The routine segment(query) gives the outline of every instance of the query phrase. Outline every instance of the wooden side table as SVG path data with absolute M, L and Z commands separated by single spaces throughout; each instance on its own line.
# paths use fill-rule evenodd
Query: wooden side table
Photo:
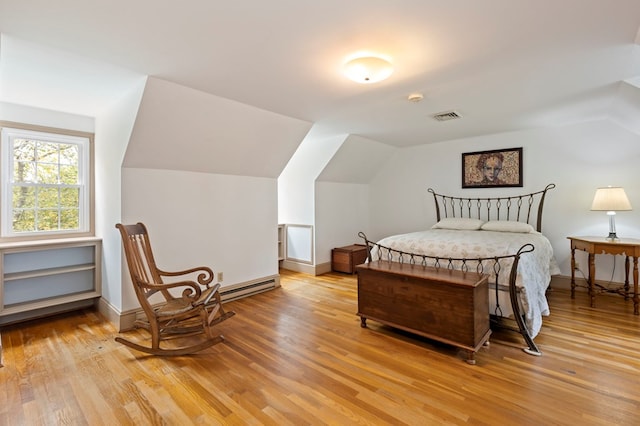
M 365 262 L 368 254 L 366 245 L 355 244 L 347 246 L 332 249 L 332 270 L 334 271 L 352 274 L 356 272 L 356 266 Z
M 640 239 L 617 239 L 613 240 L 603 237 L 568 237 L 571 243 L 571 297 L 575 298 L 575 250 L 581 250 L 588 253 L 589 273 L 588 279 L 589 293 L 591 300 L 591 307 L 595 307 L 595 296 L 596 292 L 595 275 L 595 255 L 602 254 L 621 255 L 625 255 L 625 277 L 624 292 L 625 300 L 629 299 L 629 274 L 630 258 L 633 258 L 633 292 L 634 314 L 639 316 L 639 305 L 640 299 L 638 291 L 638 257 L 640 257 Z

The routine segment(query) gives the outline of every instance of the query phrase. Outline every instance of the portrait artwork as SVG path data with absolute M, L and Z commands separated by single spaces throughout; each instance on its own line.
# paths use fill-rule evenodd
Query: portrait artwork
M 462 154 L 462 188 L 505 187 L 522 187 L 522 148 L 505 149 L 475 152 Z

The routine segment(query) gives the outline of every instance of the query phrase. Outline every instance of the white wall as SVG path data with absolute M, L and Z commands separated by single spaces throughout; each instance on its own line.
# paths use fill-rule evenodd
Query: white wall
M 331 261 L 331 249 L 356 243 L 363 244 L 363 240 L 356 235 L 361 231 L 368 234 L 369 228 L 369 185 L 325 182 L 317 182 L 315 186 L 316 206 L 316 219 L 315 223 L 316 229 L 316 265 Z
M 212 267 L 215 272 L 224 272 L 222 287 L 278 274 L 277 237 L 277 179 L 164 170 L 123 168 L 122 173 L 122 223 L 143 222 L 147 225 L 157 262 L 160 268 L 167 270 L 178 270 L 204 265 Z M 123 306 L 125 310 L 138 307 L 137 301 L 132 293 L 124 295 Z
M 320 139 L 313 136 L 313 130 L 304 139 L 281 173 L 278 179 L 278 220 L 282 223 L 313 225 L 315 220 L 314 205 L 315 207 L 314 185 L 317 177 L 346 139 L 347 135 L 340 135 Z
M 4 102 L 0 102 L 0 120 L 43 126 L 94 133 L 95 129 L 95 122 L 93 117 L 90 117 L 66 113 Z
M 316 264 L 318 232 L 316 228 L 315 195 L 315 181 L 317 177 L 346 139 L 346 135 L 338 135 L 326 138 L 314 137 L 313 130 L 302 142 L 280 175 L 277 182 L 278 190 L 278 222 L 285 224 L 308 225 L 314 226 L 314 239 L 313 244 L 315 248 L 312 263 Z
M 114 225 L 121 221 L 121 166 L 136 116 L 144 88 L 145 79 L 141 78 L 138 87 L 134 88 L 120 100 L 111 106 L 96 118 L 95 151 L 96 162 L 95 167 L 95 213 L 96 235 L 102 238 L 103 248 L 102 291 L 102 297 L 118 310 L 122 311 L 122 291 L 133 293 L 131 286 L 123 287 L 122 283 L 131 283 L 122 280 L 122 276 L 128 276 L 128 271 L 122 267 L 122 246 L 119 233 Z
M 377 173 L 379 169 L 392 155 L 398 148 L 356 135 L 349 135 L 341 145 L 316 179 L 315 190 L 315 219 L 317 240 L 315 245 L 316 249 L 316 264 L 320 265 L 331 261 L 331 249 L 338 247 L 365 242 L 357 235 L 361 231 L 369 235 L 369 183 Z
M 558 186 L 548 193 L 543 221 L 543 231 L 550 239 L 563 275 L 570 275 L 570 251 L 567 236 L 608 235 L 608 221 L 604 212 L 591 212 L 590 207 L 596 187 L 611 185 L 624 187 L 635 211 L 618 213 L 616 224 L 619 237 L 640 238 L 640 191 L 638 166 L 640 162 L 640 137 L 608 120 L 603 120 L 550 129 L 540 129 L 482 136 L 437 144 L 420 146 L 398 150 L 371 183 L 370 191 L 371 231 L 370 239 L 377 239 L 390 234 L 409 232 L 430 227 L 435 221 L 433 202 L 426 190 L 432 186 L 438 193 L 457 194 L 462 196 L 524 193 L 541 190 L 550 182 Z M 461 153 L 523 146 L 523 188 L 461 189 Z M 597 256 L 597 279 L 611 279 L 613 256 Z M 623 281 L 623 260 L 618 256 L 614 281 Z

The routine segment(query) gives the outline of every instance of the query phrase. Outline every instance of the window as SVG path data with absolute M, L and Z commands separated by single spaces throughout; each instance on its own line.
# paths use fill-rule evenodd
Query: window
M 92 135 L 70 131 L 66 132 L 55 129 L 45 131 L 19 128 L 3 127 L 1 136 L 2 216 L 2 238 L 26 239 L 69 236 L 81 234 L 87 235 L 92 232 L 91 205 L 91 166 Z

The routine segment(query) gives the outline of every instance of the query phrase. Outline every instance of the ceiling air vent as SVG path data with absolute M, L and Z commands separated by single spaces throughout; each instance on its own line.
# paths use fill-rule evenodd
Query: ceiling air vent
M 444 112 L 438 113 L 432 116 L 435 120 L 440 121 L 445 121 L 462 118 L 461 117 L 461 115 L 455 111 L 448 111 Z

